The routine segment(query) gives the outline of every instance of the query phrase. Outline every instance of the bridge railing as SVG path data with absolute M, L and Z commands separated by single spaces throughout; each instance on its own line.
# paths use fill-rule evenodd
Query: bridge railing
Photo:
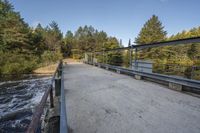
M 162 48 L 166 48 L 168 51 L 166 52 L 174 52 L 167 49 L 168 48 L 176 49 L 178 54 L 182 50 L 183 46 L 187 48 L 194 44 L 200 46 L 200 37 L 194 37 L 196 38 L 191 38 L 175 40 L 171 41 L 160 42 L 148 44 L 132 45 L 128 47 L 124 47 L 113 49 L 104 49 L 101 51 L 89 52 L 85 53 L 85 57 L 84 61 L 87 63 L 92 64 L 99 67 L 112 70 L 119 72 L 124 73 L 138 77 L 152 79 L 155 81 L 165 82 L 165 84 L 171 84 L 172 83 L 181 85 L 181 87 L 187 87 L 196 88 L 200 93 L 200 66 L 188 65 L 175 64 L 176 62 L 173 64 L 174 61 L 168 60 L 168 64 L 163 64 L 157 60 L 152 57 L 157 57 L 153 55 L 150 59 L 151 60 L 142 58 L 140 57 L 145 57 L 145 52 L 149 52 L 149 48 L 150 50 L 159 49 L 156 51 L 162 50 Z M 184 58 L 183 56 L 180 56 L 179 59 Z M 151 54 L 157 54 L 156 52 Z M 158 55 L 157 58 L 161 58 Z
M 60 111 L 60 133 L 68 133 L 67 120 L 66 108 L 65 99 L 64 84 L 64 75 L 62 70 L 61 79 L 61 95 L 60 102 L 61 100 Z
M 67 133 L 67 125 L 65 101 L 64 89 L 63 78 L 63 73 L 62 69 L 63 67 L 63 63 L 64 62 L 60 61 L 55 71 L 51 80 L 51 84 L 49 88 L 47 88 L 39 104 L 39 105 L 36 106 L 35 111 L 33 114 L 31 122 L 27 130 L 27 133 L 34 133 L 41 132 L 38 130 L 41 130 L 41 117 L 43 113 L 45 106 L 47 102 L 48 97 L 49 95 L 50 103 L 50 108 L 54 108 L 55 106 L 59 106 L 60 108 L 60 113 L 59 111 L 60 116 L 59 120 L 60 128 L 59 126 L 60 130 L 59 128 L 60 133 Z M 56 96 L 60 96 L 60 105 L 54 105 L 54 99 Z M 54 82 L 55 84 L 55 97 L 53 96 Z

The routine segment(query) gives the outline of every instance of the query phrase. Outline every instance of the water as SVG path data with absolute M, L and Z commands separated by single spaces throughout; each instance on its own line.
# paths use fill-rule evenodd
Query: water
M 50 86 L 51 81 L 50 77 L 46 77 L 44 78 L 40 78 L 27 80 L 13 81 L 0 83 L 0 133 L 20 133 L 25 132 L 30 122 L 34 109 L 38 103 L 39 103 L 43 95 L 45 90 Z

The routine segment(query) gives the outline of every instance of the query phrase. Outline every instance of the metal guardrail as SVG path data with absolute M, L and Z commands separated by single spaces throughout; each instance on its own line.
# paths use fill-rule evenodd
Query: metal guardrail
M 63 82 L 64 78 L 64 75 L 62 70 L 61 85 L 61 97 L 60 101 L 61 99 L 60 112 L 60 133 L 68 133 L 67 121 L 66 108 L 65 99 L 64 84 L 64 80 Z
M 120 67 L 106 64 L 98 63 L 93 63 L 85 62 L 91 65 L 99 66 L 99 67 L 112 70 L 122 73 L 129 75 L 138 75 L 140 76 L 149 78 L 158 80 L 168 82 L 174 83 L 189 87 L 194 88 L 200 90 L 200 81 L 196 80 L 194 80 L 178 77 L 166 75 L 154 73 L 150 73 L 138 71 L 130 69 Z
M 60 125 L 62 125 L 60 131 L 60 133 L 67 133 L 67 126 L 66 113 L 65 102 L 64 89 L 62 69 L 63 65 L 62 61 L 60 61 L 52 78 L 51 82 L 51 86 L 48 88 L 47 89 L 42 97 L 42 98 L 38 106 L 37 105 L 34 113 L 35 114 L 33 114 L 31 122 L 27 130 L 27 133 L 36 133 L 41 125 L 41 117 L 43 113 L 44 108 L 47 101 L 48 95 L 50 95 L 50 107 L 53 108 L 54 106 L 53 88 L 53 83 L 55 82 L 56 78 L 56 76 L 61 76 L 61 85 L 57 85 L 61 87 L 56 87 L 56 86 L 54 87 L 61 90 L 55 90 L 55 93 L 61 91 L 61 99 L 60 104 L 61 102 L 60 113 Z M 54 94 L 56 95 L 58 94 Z
M 140 49 L 150 48 L 157 47 L 165 46 L 176 45 L 188 44 L 193 43 L 199 43 L 200 41 L 200 37 L 194 37 L 192 38 L 178 39 L 179 40 L 166 41 L 154 43 L 145 44 L 137 45 L 133 45 L 133 48 Z
M 99 51 L 89 52 L 90 55 L 90 59 L 89 56 L 86 61 L 92 61 L 93 66 L 94 65 L 97 65 L 103 68 L 110 69 L 115 71 L 124 73 L 130 75 L 138 75 L 147 78 L 154 79 L 158 81 L 163 81 L 178 84 L 188 87 L 196 88 L 200 93 L 200 81 L 191 79 L 182 78 L 182 77 L 166 75 L 162 74 L 146 72 L 139 71 L 134 69 L 134 70 L 121 67 L 112 65 L 108 65 L 107 60 L 104 63 L 104 58 L 105 52 L 118 51 L 125 50 L 129 50 L 130 55 L 129 56 L 130 68 L 135 67 L 140 67 L 142 66 L 137 66 L 137 64 L 133 64 L 133 60 L 136 62 L 137 62 L 138 58 L 137 54 L 139 50 L 150 48 L 166 46 L 170 46 L 187 44 L 191 44 L 196 43 L 200 44 L 200 37 L 195 37 L 191 38 L 181 39 L 176 40 L 159 42 L 153 43 L 136 45 L 132 45 L 128 47 L 122 47 L 114 49 L 106 49 Z M 95 58 L 96 53 L 97 55 L 102 54 L 103 58 L 103 63 L 94 63 L 93 58 Z M 135 54 L 134 59 L 131 58 L 133 58 L 132 55 L 133 50 L 135 50 Z M 193 65 L 192 69 L 197 69 L 199 68 L 195 66 L 195 68 Z M 88 53 L 88 52 L 86 53 L 87 55 Z
M 132 44 L 131 46 L 127 47 L 123 47 L 112 49 L 98 51 L 94 51 L 94 53 L 100 53 L 113 51 L 117 51 L 130 49 L 134 49 L 141 50 L 147 48 L 160 47 L 165 46 L 176 45 L 180 45 L 194 43 L 200 43 L 200 37 L 194 37 L 192 38 L 179 39 L 177 40 L 167 41 L 152 43 L 145 44 L 135 45 Z M 91 53 L 90 51 L 89 53 Z

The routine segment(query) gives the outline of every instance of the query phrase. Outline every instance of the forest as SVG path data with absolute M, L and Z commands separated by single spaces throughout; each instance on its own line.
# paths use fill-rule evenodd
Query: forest
M 32 73 L 33 70 L 39 67 L 48 65 L 54 63 L 60 59 L 69 57 L 72 58 L 79 59 L 83 58 L 85 52 L 90 52 L 113 49 L 123 47 L 122 42 L 118 38 L 109 36 L 105 31 L 98 30 L 91 26 L 80 26 L 74 33 L 69 30 L 66 34 L 62 33 L 58 25 L 55 21 L 50 22 L 50 24 L 44 27 L 40 24 L 33 28 L 26 23 L 20 15 L 20 13 L 15 11 L 13 5 L 6 0 L 4 1 L 0 0 L 0 74 L 13 74 Z M 186 45 L 178 46 L 171 46 L 156 48 L 142 50 L 138 55 L 140 59 L 150 59 L 154 60 L 158 64 L 175 64 L 189 66 L 193 65 L 198 66 L 200 65 L 200 44 L 192 44 L 185 46 Z M 171 36 L 167 36 L 167 32 L 159 19 L 156 15 L 152 15 L 148 21 L 144 25 L 138 35 L 134 41 L 137 45 L 163 41 L 173 40 L 200 36 L 200 27 L 193 28 L 189 30 L 184 30 L 181 32 Z M 111 53 L 108 57 L 109 62 L 112 64 L 118 63 L 122 65 L 128 65 L 128 55 L 122 56 L 125 54 L 120 52 L 115 52 L 115 54 Z

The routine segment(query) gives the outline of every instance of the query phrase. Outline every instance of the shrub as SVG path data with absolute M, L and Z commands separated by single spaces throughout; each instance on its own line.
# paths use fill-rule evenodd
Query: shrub
M 62 53 L 58 52 L 60 51 L 53 52 L 55 51 L 44 51 L 44 52 L 41 56 L 41 63 L 44 64 L 48 65 L 49 64 L 54 63 L 59 60 L 62 59 Z
M 38 57 L 35 56 L 31 54 L 27 55 L 29 54 L 23 54 L 19 53 L 16 51 L 14 52 L 0 52 L 0 73 L 3 74 L 15 74 L 26 73 L 30 73 L 37 67 Z
M 62 54 L 59 52 L 45 51 L 41 56 L 41 58 L 32 54 L 24 54 L 19 51 L 15 50 L 17 51 L 5 52 L 0 51 L 0 74 L 17 74 L 28 73 L 32 73 L 32 71 L 41 65 L 48 65 L 51 63 L 53 63 L 61 59 L 62 59 Z

